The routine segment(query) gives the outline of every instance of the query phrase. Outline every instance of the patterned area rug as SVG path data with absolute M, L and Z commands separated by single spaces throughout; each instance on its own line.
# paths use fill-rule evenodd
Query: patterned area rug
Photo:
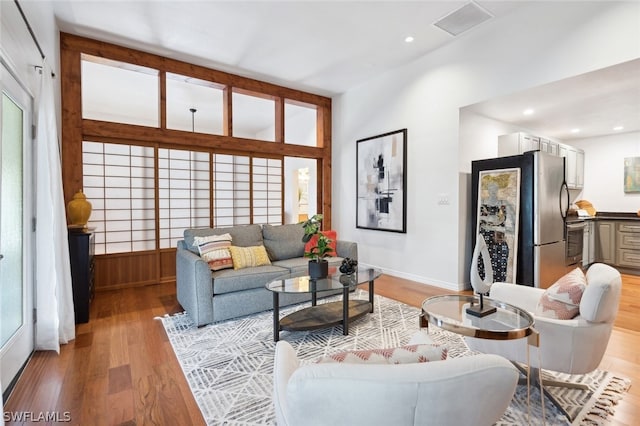
M 274 348 L 271 310 L 238 319 L 220 322 L 201 328 L 195 327 L 188 315 L 180 314 L 161 318 L 168 336 L 196 400 L 208 425 L 223 425 L 246 426 L 276 424 L 272 399 L 272 379 Z M 281 332 L 280 338 L 291 343 L 305 364 L 327 354 L 347 350 L 380 348 L 404 345 L 418 329 L 419 309 L 379 296 L 375 296 L 375 311 L 349 325 L 349 336 L 343 336 L 341 326 L 312 332 Z M 589 385 L 589 391 L 549 387 L 554 396 L 575 419 L 572 423 L 545 397 L 544 409 L 546 425 L 602 425 L 613 411 L 613 407 L 630 385 L 629 380 L 617 378 L 608 372 L 597 370 L 584 376 L 552 375 L 556 379 L 580 382 Z M 542 406 L 539 392 L 532 387 L 530 418 L 527 405 L 527 386 L 518 386 L 511 404 L 499 422 L 498 426 L 532 424 L 542 424 Z M 448 346 L 450 357 L 466 356 L 472 353 L 458 335 L 431 327 L 430 334 L 433 339 Z M 282 316 L 308 306 L 304 304 L 281 309 Z M 358 289 L 354 298 L 367 299 L 367 292 Z M 336 297 L 323 300 L 332 301 Z

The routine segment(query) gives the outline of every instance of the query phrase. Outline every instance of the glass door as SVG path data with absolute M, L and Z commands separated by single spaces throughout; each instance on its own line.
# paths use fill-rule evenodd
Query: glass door
M 27 360 L 33 350 L 34 343 L 32 272 L 31 266 L 33 261 L 32 248 L 28 224 L 31 216 L 33 191 L 25 188 L 32 188 L 30 174 L 31 167 L 25 165 L 31 164 L 31 146 L 30 139 L 32 99 L 2 64 L 0 71 L 1 102 L 0 106 L 1 126 L 0 153 L 0 292 L 0 369 L 3 394 Z

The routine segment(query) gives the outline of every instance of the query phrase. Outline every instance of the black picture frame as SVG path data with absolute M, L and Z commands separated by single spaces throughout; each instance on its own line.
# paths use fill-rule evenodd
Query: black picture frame
M 406 203 L 407 139 L 407 128 L 357 140 L 356 151 L 356 228 L 402 233 L 406 233 Z

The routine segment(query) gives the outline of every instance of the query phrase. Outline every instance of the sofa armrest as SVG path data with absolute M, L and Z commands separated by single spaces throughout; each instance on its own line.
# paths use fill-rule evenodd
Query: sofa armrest
M 179 302 L 189 315 L 197 326 L 201 326 L 213 322 L 213 289 L 211 271 L 208 264 L 197 255 L 186 249 L 179 246 L 176 251 L 176 286 L 177 298 Z
M 358 259 L 357 243 L 348 241 L 338 240 L 336 243 L 336 253 L 338 257 L 346 258 L 350 258 L 356 260 Z

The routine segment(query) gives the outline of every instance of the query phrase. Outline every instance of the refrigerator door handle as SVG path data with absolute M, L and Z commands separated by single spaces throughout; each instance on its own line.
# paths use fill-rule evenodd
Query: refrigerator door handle
M 570 195 L 569 191 L 568 186 L 565 181 L 564 183 L 563 181 L 560 191 L 559 198 L 559 202 L 562 219 L 566 219 L 567 217 L 570 204 Z M 563 191 L 566 193 L 566 207 L 563 207 L 563 199 L 562 195 Z

